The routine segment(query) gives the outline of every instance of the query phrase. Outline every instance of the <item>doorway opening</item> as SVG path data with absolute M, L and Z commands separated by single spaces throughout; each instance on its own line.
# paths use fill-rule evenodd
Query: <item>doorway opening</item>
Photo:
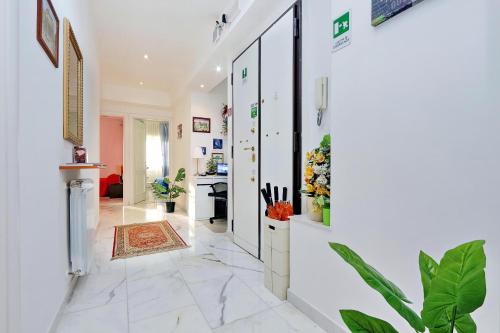
M 134 145 L 133 154 L 134 160 L 133 164 L 134 168 L 134 204 L 145 202 L 155 202 L 156 200 L 153 194 L 152 187 L 152 183 L 163 183 L 164 178 L 169 176 L 170 171 L 169 150 L 169 123 L 165 121 L 150 120 L 144 119 L 134 119 L 133 132 L 133 139 Z
M 100 170 L 100 194 L 101 200 L 113 200 L 121 203 L 123 200 L 123 189 L 124 141 L 124 121 L 123 117 L 107 116 L 101 116 L 100 123 L 100 160 L 107 166 Z

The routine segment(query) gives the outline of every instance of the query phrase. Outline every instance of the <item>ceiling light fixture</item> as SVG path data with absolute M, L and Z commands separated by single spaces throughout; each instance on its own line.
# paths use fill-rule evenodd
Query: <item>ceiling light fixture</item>
M 216 71 L 219 72 L 223 71 L 222 70 L 222 68 L 220 65 L 216 67 Z
M 149 58 L 148 54 L 144 54 L 144 58 L 145 60 L 149 60 Z
M 139 85 L 143 86 L 141 85 L 144 85 L 144 83 L 145 82 L 141 81 L 140 80 Z
M 203 89 L 205 86 L 204 84 L 201 84 L 200 87 L 201 88 Z

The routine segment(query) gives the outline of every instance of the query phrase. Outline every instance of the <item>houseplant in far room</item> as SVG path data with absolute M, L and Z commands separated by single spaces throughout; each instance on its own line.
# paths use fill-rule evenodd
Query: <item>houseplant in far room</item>
M 484 249 L 485 240 L 478 240 L 463 244 L 446 252 L 439 263 L 421 250 L 419 257 L 419 265 L 424 298 L 422 310 L 420 316 L 409 306 L 412 302 L 406 297 L 402 290 L 367 263 L 357 254 L 345 245 L 336 243 L 329 243 L 331 248 L 345 261 L 355 269 L 363 280 L 372 288 L 381 294 L 387 302 L 411 327 L 411 331 L 437 333 L 475 333 L 479 330 L 470 314 L 483 305 L 486 295 L 486 280 L 485 276 L 486 260 Z M 385 321 L 365 314 L 355 310 L 340 310 L 341 317 L 352 333 L 399 333 L 392 325 Z
M 217 171 L 217 162 L 212 156 L 207 162 L 206 167 L 206 171 L 207 175 L 215 175 Z
M 320 146 L 306 153 L 306 158 L 304 176 L 305 185 L 301 192 L 307 197 L 307 213 L 310 220 L 322 222 L 326 225 L 330 226 L 329 212 L 330 214 L 330 203 L 331 153 L 331 135 L 325 135 L 321 141 Z M 323 219 L 326 214 L 328 219 Z
M 169 177 L 164 178 L 164 182 L 167 186 L 161 184 L 156 182 L 152 184 L 152 187 L 154 194 L 157 198 L 166 200 L 166 207 L 167 213 L 173 213 L 175 210 L 175 199 L 179 197 L 182 193 L 186 193 L 185 189 L 181 186 L 177 184 L 185 180 L 185 169 L 180 167 L 175 178 L 172 182 Z

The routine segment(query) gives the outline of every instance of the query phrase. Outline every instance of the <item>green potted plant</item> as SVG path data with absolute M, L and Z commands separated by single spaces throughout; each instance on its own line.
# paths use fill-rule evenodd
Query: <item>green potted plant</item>
M 357 271 L 360 276 L 370 287 L 379 292 L 391 307 L 411 326 L 411 330 L 417 332 L 424 332 L 428 329 L 430 333 L 477 333 L 477 328 L 471 314 L 483 305 L 486 294 L 486 280 L 485 276 L 486 258 L 484 250 L 485 240 L 477 240 L 459 246 L 446 252 L 439 263 L 424 252 L 420 251 L 419 263 L 424 299 L 422 310 L 420 316 L 410 308 L 411 301 L 406 297 L 402 290 L 367 263 L 357 254 L 345 245 L 336 243 L 329 243 L 331 248 L 350 265 Z M 386 321 L 376 318 L 355 310 L 340 310 L 341 317 L 352 333 L 398 333 L 394 327 Z
M 217 160 L 212 157 L 207 161 L 206 167 L 206 171 L 207 175 L 215 175 L 217 171 Z
M 166 187 L 156 182 L 152 184 L 153 192 L 157 198 L 166 200 L 166 207 L 167 213 L 173 213 L 175 210 L 175 199 L 179 197 L 182 193 L 186 193 L 184 188 L 177 184 L 185 180 L 186 175 L 184 168 L 180 168 L 173 182 L 168 178 L 164 178 L 164 182 L 168 185 Z

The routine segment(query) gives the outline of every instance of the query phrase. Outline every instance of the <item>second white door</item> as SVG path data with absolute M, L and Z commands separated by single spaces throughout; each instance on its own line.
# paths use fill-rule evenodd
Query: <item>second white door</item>
M 233 63 L 233 134 L 234 151 L 233 170 L 233 181 L 234 191 L 233 195 L 234 215 L 234 242 L 254 256 L 259 258 L 259 235 L 260 231 L 259 210 L 259 107 L 259 42 L 257 41 L 252 45 Z

